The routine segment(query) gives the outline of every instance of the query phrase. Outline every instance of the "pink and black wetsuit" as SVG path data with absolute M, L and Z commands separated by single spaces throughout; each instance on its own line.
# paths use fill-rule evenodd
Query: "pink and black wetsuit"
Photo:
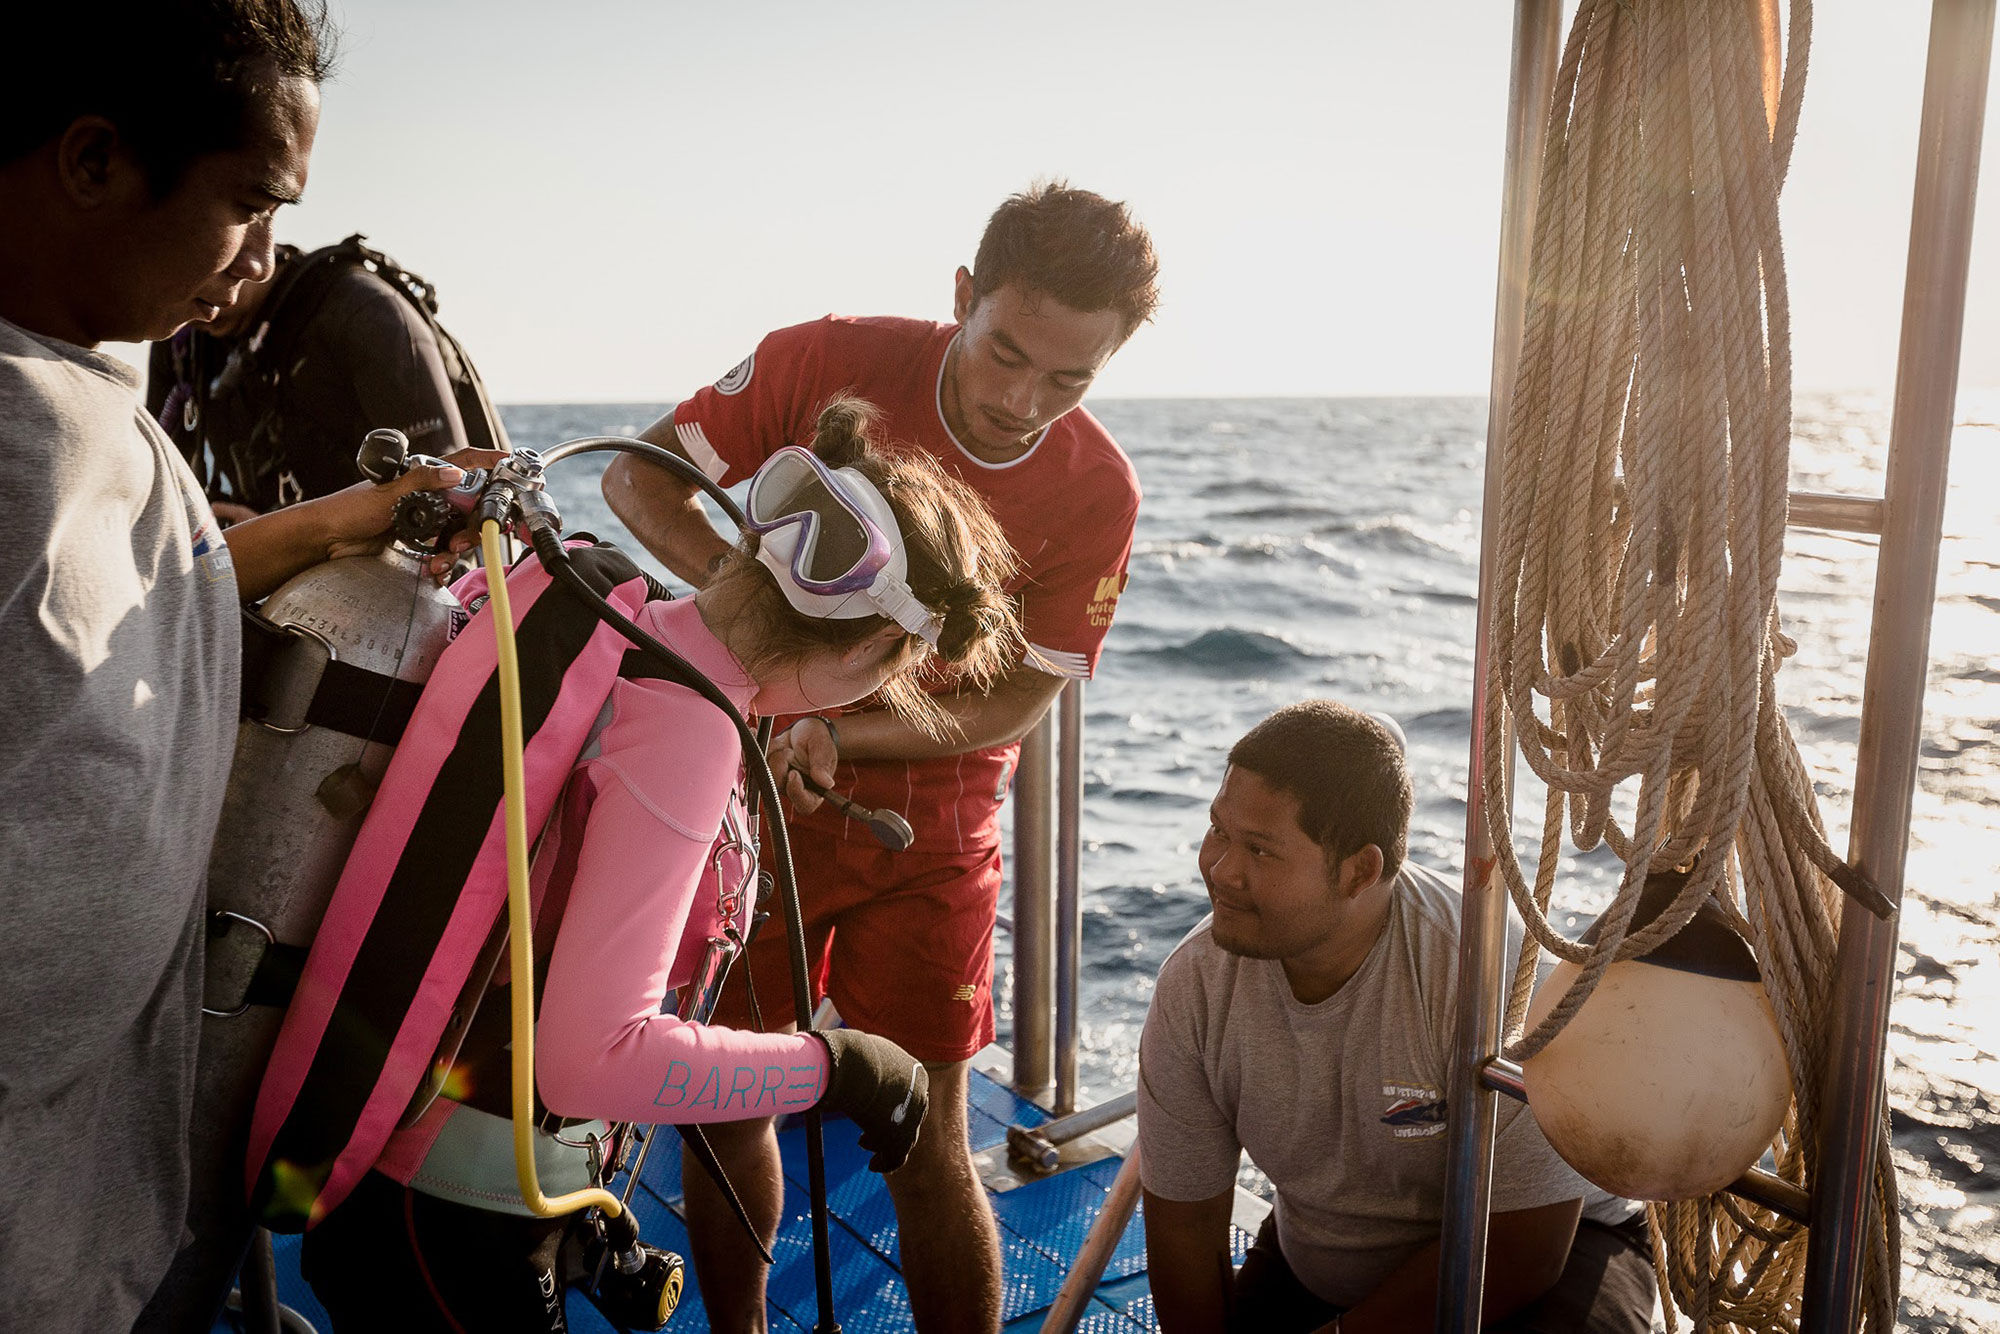
M 611 691 L 601 732 L 577 764 L 535 852 L 531 886 L 536 903 L 540 1006 L 536 1026 L 536 1081 L 539 1100 L 557 1117 L 664 1124 L 735 1120 L 801 1110 L 817 1101 L 827 1085 L 828 1059 L 824 1045 L 804 1034 L 761 1034 L 682 1021 L 661 1008 L 669 993 L 688 982 L 709 938 L 723 934 L 728 910 L 739 933 L 747 929 L 748 895 L 736 893 L 750 867 L 721 838 L 726 812 L 742 827 L 740 743 L 734 726 L 712 703 L 664 679 L 619 679 Z M 444 1098 L 414 1126 L 393 1135 L 378 1169 L 408 1185 L 446 1122 L 465 1103 L 504 1116 L 509 1108 L 503 974 L 486 998 Z M 740 710 L 755 694 L 755 685 L 703 622 L 693 600 L 647 603 L 637 622 L 707 675 Z

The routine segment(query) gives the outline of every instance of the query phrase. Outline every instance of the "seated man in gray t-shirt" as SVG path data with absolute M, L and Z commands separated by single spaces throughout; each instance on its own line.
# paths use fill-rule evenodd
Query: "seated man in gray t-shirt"
M 1160 1324 L 1166 1331 L 1335 1329 L 1343 1334 L 1427 1328 L 1433 1319 L 1439 1231 L 1443 1210 L 1460 894 L 1434 873 L 1404 861 L 1412 797 L 1399 739 L 1385 724 L 1341 704 L 1309 700 L 1268 717 L 1233 747 L 1198 860 L 1214 910 L 1164 963 L 1142 1039 L 1138 1104 L 1149 1272 Z M 1639 1207 L 1593 1188 L 1557 1157 L 1522 1104 L 1502 1099 L 1495 1150 L 1483 1317 L 1514 1330 L 1649 1331 L 1655 1286 Z M 1230 1275 L 1228 1234 L 1239 1155 L 1245 1150 L 1275 1186 L 1274 1207 L 1239 1273 Z

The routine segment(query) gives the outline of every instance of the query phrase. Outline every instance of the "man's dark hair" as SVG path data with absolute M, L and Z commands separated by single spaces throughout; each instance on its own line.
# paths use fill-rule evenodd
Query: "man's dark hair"
M 1123 337 L 1151 318 L 1158 303 L 1158 262 L 1149 236 L 1123 204 L 1058 181 L 1038 184 L 1006 200 L 991 216 L 978 249 L 973 270 L 975 301 L 1010 283 L 1029 293 L 1040 293 L 1082 312 L 1113 310 L 1120 316 Z
M 192 161 L 209 153 L 242 148 L 259 74 L 303 78 L 320 84 L 332 70 L 335 36 L 323 0 L 108 0 L 102 3 L 39 0 L 8 20 L 6 40 L 0 43 L 0 164 L 11 163 L 41 148 L 82 116 L 99 115 L 112 122 L 138 159 L 156 196 L 171 194 Z
M 1326 852 L 1332 866 L 1372 843 L 1382 851 L 1384 878 L 1399 869 L 1407 854 L 1407 833 L 1413 805 L 1412 785 L 1399 743 L 1386 726 L 1364 713 L 1337 702 L 1315 699 L 1287 706 L 1255 726 L 1229 751 L 1230 766 L 1245 770 L 1299 801 L 1299 827 Z

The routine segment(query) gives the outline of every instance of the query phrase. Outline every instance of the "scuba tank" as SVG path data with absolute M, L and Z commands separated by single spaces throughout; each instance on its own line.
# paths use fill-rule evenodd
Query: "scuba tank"
M 456 599 L 425 576 L 423 550 L 398 540 L 379 554 L 331 560 L 300 573 L 244 615 L 244 712 L 209 866 L 206 971 L 194 1121 L 190 1133 L 190 1221 L 198 1235 L 181 1252 L 149 1311 L 174 1328 L 182 1315 L 204 1322 L 220 1303 L 255 1228 L 244 1201 L 242 1162 L 257 1087 L 279 1032 L 290 990 L 417 696 L 464 614 Z M 397 476 L 391 434 L 379 431 L 369 438 L 378 471 Z
M 287 945 L 308 943 L 395 745 L 392 738 L 372 739 L 396 713 L 391 689 L 347 705 L 349 722 L 371 729 L 358 735 L 313 719 L 312 702 L 335 667 L 421 687 L 445 647 L 459 602 L 425 577 L 425 555 L 396 542 L 376 556 L 353 556 L 323 563 L 301 574 L 272 594 L 262 608 L 263 619 L 286 636 L 264 674 L 263 715 L 242 722 L 209 872 L 210 910 L 259 924 Z M 250 980 L 211 972 L 208 997 L 225 998 Z
M 505 913 L 507 862 L 504 827 L 496 817 L 504 792 L 496 654 L 492 632 L 482 618 L 450 644 L 412 719 L 409 734 L 341 866 L 270 1058 L 264 1063 L 240 1176 L 258 1220 L 275 1231 L 302 1232 L 331 1210 L 375 1164 L 395 1129 L 408 1121 L 413 1097 L 426 1104 L 438 1089 L 432 1074 L 451 1061 L 477 1002 L 495 960 L 488 948 Z M 627 642 L 590 607 L 559 587 L 539 562 L 526 561 L 506 582 L 527 659 L 522 668 L 528 827 L 539 829 L 553 810 L 627 660 Z M 622 610 L 638 611 L 650 592 L 641 571 L 613 547 L 593 547 L 571 556 Z

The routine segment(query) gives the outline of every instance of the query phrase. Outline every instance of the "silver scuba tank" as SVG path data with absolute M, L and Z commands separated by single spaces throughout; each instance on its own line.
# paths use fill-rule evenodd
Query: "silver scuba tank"
M 310 945 L 395 746 L 304 722 L 330 661 L 419 685 L 428 678 L 447 644 L 458 601 L 428 578 L 421 553 L 394 541 L 379 555 L 333 559 L 301 573 L 265 599 L 261 614 L 288 635 L 256 689 L 266 713 L 242 722 L 207 877 L 209 923 L 203 1024 L 190 1148 L 192 1241 L 183 1247 L 138 1329 L 177 1329 L 206 1323 L 223 1298 L 255 1228 L 245 1205 L 245 1154 L 255 1096 L 284 1017 L 284 997 L 253 1005 L 247 998 L 253 974 L 269 945 Z
M 262 616 L 293 636 L 265 676 L 265 717 L 242 722 L 207 878 L 211 913 L 237 913 L 289 945 L 309 944 L 394 747 L 306 723 L 306 713 L 330 661 L 414 683 L 426 681 L 448 641 L 457 599 L 426 577 L 422 555 L 395 542 L 378 555 L 331 560 L 299 574 L 264 602 Z M 249 979 L 212 972 L 207 989 L 212 1004 L 240 993 Z M 211 956 L 211 970 L 228 961 Z M 254 926 L 231 919 L 233 929 Z
M 264 600 L 261 619 L 289 636 L 256 681 L 245 681 L 246 707 L 209 863 L 208 901 L 211 917 L 207 1010 L 241 1010 L 243 996 L 264 941 L 305 947 L 314 935 L 395 745 L 363 738 L 378 732 L 381 716 L 364 703 L 377 681 L 354 691 L 362 708 L 342 715 L 347 731 L 313 724 L 311 712 L 335 665 L 421 686 L 448 643 L 458 602 L 428 578 L 420 543 L 436 536 L 452 512 L 470 507 L 471 497 L 420 518 L 412 511 L 442 497 L 421 491 L 401 498 L 394 512 L 395 539 L 378 555 L 331 560 L 300 573 Z M 355 458 L 357 469 L 377 484 L 392 482 L 415 463 L 403 432 L 386 428 L 368 432 Z M 473 496 L 484 475 L 463 479 Z

